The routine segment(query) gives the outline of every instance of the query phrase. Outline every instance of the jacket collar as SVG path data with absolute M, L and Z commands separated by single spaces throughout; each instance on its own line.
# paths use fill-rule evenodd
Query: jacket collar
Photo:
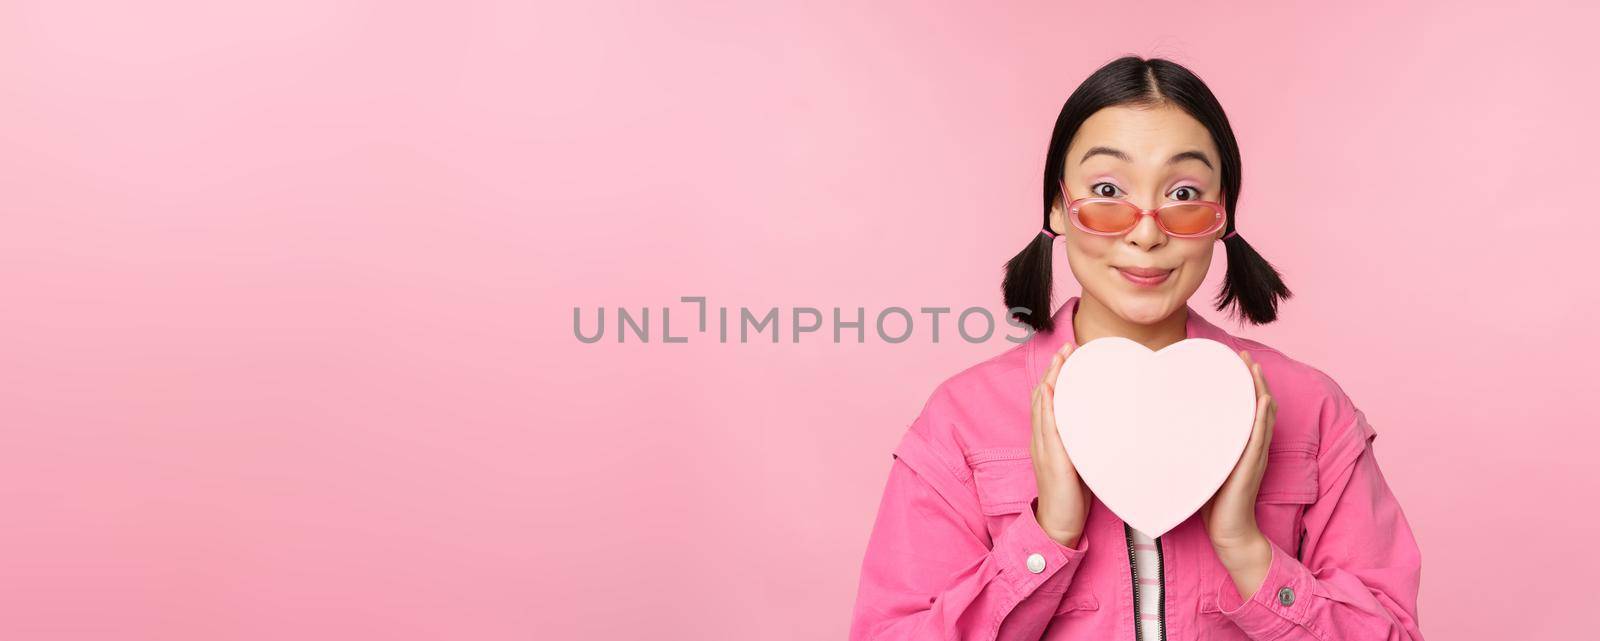
M 1078 346 L 1072 320 L 1081 297 L 1073 296 L 1053 314 L 1054 330 L 1047 332 L 1036 332 L 1029 341 L 1030 347 L 1027 360 L 1031 385 L 1042 377 L 1052 355 L 1068 341 Z M 1237 352 L 1240 348 L 1234 337 L 1206 319 L 1194 310 L 1192 306 L 1185 304 L 1187 319 L 1185 323 L 1185 338 L 1203 338 L 1217 341 Z

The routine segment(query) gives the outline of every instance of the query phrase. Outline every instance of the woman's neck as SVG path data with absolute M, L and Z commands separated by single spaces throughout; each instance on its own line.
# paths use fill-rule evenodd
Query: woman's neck
M 1071 319 L 1075 340 L 1080 345 L 1100 337 L 1119 336 L 1133 340 L 1154 351 L 1158 351 L 1187 337 L 1187 307 L 1182 307 L 1166 318 L 1151 324 L 1130 322 L 1122 318 L 1099 301 L 1085 294 L 1080 299 Z

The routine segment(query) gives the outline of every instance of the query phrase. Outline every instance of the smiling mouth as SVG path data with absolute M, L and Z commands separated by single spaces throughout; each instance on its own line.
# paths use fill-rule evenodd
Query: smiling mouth
M 1150 287 L 1158 285 L 1166 281 L 1174 270 L 1170 269 L 1148 268 L 1127 268 L 1115 267 L 1116 271 L 1126 280 L 1137 286 Z

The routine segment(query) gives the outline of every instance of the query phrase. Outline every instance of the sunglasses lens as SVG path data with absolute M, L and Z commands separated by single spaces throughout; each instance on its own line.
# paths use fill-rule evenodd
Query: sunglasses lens
M 1078 216 L 1080 221 L 1091 230 L 1108 233 L 1121 232 L 1133 227 L 1139 214 L 1138 210 L 1130 205 L 1120 203 L 1104 202 L 1084 203 L 1079 209 Z
M 1170 205 L 1160 210 L 1160 218 L 1164 226 L 1173 233 L 1182 234 L 1197 234 L 1202 233 L 1213 227 L 1219 218 L 1212 208 L 1198 205 Z
M 1141 212 L 1130 203 L 1109 201 L 1083 203 L 1078 209 L 1078 220 L 1090 230 L 1108 234 L 1119 234 L 1131 230 L 1138 221 Z M 1171 233 L 1187 235 L 1197 235 L 1215 229 L 1220 219 L 1211 206 L 1178 204 L 1174 203 L 1166 206 L 1158 211 L 1162 225 Z

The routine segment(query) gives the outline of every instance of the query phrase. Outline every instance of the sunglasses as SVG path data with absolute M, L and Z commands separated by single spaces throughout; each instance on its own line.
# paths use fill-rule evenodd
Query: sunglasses
M 1223 205 L 1209 201 L 1171 201 L 1151 210 L 1145 210 L 1124 199 L 1098 197 L 1088 197 L 1068 201 L 1068 217 L 1075 227 L 1087 233 L 1104 236 L 1122 235 L 1133 229 L 1144 215 L 1154 216 L 1159 227 L 1169 236 L 1187 238 L 1200 237 L 1215 233 L 1226 225 L 1226 212 Z M 1061 181 L 1062 194 L 1070 200 L 1070 195 L 1063 181 Z

